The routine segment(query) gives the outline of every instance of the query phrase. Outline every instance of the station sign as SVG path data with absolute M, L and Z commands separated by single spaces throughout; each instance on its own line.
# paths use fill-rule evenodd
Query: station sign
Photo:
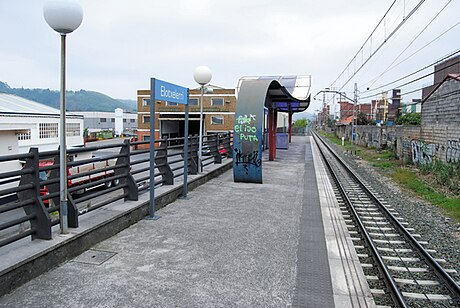
M 155 79 L 155 91 L 154 99 L 164 101 L 181 104 L 188 104 L 188 89 L 174 84 L 170 83 L 157 79 Z

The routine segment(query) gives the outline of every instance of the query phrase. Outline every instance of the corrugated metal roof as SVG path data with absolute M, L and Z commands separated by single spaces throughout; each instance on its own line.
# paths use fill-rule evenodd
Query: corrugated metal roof
M 15 95 L 0 93 L 0 112 L 17 113 L 22 113 L 45 114 L 60 114 L 60 110 L 26 99 Z
M 29 114 L 40 115 L 53 115 L 60 116 L 60 110 L 46 105 L 11 94 L 0 93 L 0 113 L 16 114 L 31 115 Z M 66 112 L 66 116 L 77 117 L 84 117 L 81 115 L 70 112 Z

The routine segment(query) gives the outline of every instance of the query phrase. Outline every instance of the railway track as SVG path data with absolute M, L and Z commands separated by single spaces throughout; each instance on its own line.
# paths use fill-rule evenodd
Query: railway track
M 437 251 L 429 249 L 429 243 L 423 240 L 393 208 L 390 200 L 383 200 L 352 170 L 345 163 L 319 136 L 313 133 L 314 138 L 330 174 L 338 201 L 367 279 L 375 301 L 378 306 L 399 307 L 460 307 L 460 288 L 458 283 L 459 275 L 455 270 L 442 268 L 445 260 L 437 256 Z

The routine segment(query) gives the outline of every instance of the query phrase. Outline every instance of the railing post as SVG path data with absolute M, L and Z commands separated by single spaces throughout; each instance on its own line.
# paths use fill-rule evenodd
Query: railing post
M 51 231 L 51 220 L 47 211 L 40 197 L 39 163 L 38 148 L 31 148 L 29 153 L 33 154 L 33 158 L 27 158 L 24 167 L 33 169 L 33 174 L 26 174 L 22 175 L 19 185 L 24 185 L 32 183 L 34 184 L 34 188 L 29 190 L 21 191 L 17 193 L 19 201 L 33 198 L 36 201 L 32 204 L 23 207 L 26 215 L 30 215 L 34 214 L 36 218 L 30 220 L 31 228 L 36 231 L 32 238 L 46 239 L 48 240 L 52 238 Z
M 224 143 L 224 147 L 227 153 L 227 157 L 233 157 L 233 153 L 231 141 L 231 132 L 227 132 L 226 135 Z
M 67 197 L 68 201 L 68 216 L 67 214 L 68 220 L 68 227 L 74 228 L 78 228 L 79 224 L 78 219 L 78 209 L 73 199 L 69 192 Z M 48 185 L 48 190 L 50 194 L 60 192 L 60 186 L 59 182 L 52 184 Z M 58 179 L 60 175 L 59 172 L 59 167 L 51 170 L 50 175 L 48 179 Z M 58 154 L 53 157 L 53 166 L 59 165 L 60 158 Z M 60 206 L 60 195 L 52 198 L 54 204 Z
M 125 168 L 115 168 L 115 176 L 120 175 L 126 174 L 126 177 L 121 178 L 120 182 L 122 185 L 126 184 L 128 185 L 123 187 L 123 190 L 126 195 L 124 199 L 125 201 L 129 200 L 134 201 L 138 201 L 138 187 L 136 183 L 134 178 L 130 172 L 131 167 L 130 162 L 130 141 L 127 139 L 125 139 L 119 153 L 122 156 L 117 159 L 115 166 L 123 165 Z
M 189 147 L 189 154 L 190 152 L 189 159 L 190 165 L 189 170 L 189 174 L 197 175 L 198 171 L 198 166 L 197 162 L 198 154 L 198 136 L 194 135 L 196 136 L 194 136 L 190 138 Z
M 160 143 L 160 147 L 156 150 L 156 153 L 155 162 L 158 169 L 162 174 L 162 178 L 164 182 L 164 185 L 173 185 L 174 183 L 174 175 L 168 162 L 167 151 L 168 153 L 168 138 L 166 138 Z M 150 180 L 153 181 L 153 179 Z
M 222 163 L 222 159 L 219 150 L 219 135 L 218 133 L 214 135 L 214 140 L 212 143 L 216 145 L 212 147 L 211 154 L 213 155 L 214 159 L 214 163 L 216 164 L 220 164 Z

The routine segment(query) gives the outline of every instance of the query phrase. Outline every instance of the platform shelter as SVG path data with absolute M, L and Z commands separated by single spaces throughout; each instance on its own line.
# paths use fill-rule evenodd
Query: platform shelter
M 288 134 L 290 143 L 292 134 L 292 114 L 304 111 L 309 107 L 310 102 L 311 76 L 265 76 L 261 77 L 244 77 L 239 80 L 237 88 L 237 100 L 234 129 L 233 150 L 233 169 L 235 182 L 243 182 L 262 183 L 262 157 L 263 145 L 268 143 L 269 153 L 269 160 L 276 160 L 277 112 L 289 113 L 289 123 Z

